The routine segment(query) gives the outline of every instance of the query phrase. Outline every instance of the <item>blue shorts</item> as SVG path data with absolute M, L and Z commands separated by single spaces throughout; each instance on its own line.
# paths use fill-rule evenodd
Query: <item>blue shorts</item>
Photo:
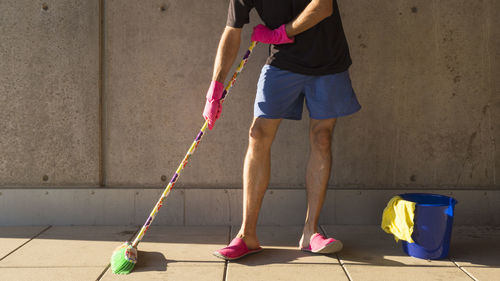
M 275 119 L 286 118 L 284 119 L 301 120 L 304 100 L 305 99 L 309 114 L 312 119 L 322 119 L 335 118 L 352 114 L 362 109 L 352 87 L 348 71 L 335 74 L 319 76 L 314 76 L 299 74 L 277 68 L 266 64 L 262 69 L 258 83 L 257 92 L 254 107 L 254 117 L 259 117 Z

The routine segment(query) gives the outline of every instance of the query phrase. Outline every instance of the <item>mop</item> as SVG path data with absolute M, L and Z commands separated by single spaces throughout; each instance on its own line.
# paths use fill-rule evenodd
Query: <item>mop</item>
M 205 131 L 208 125 L 208 121 L 205 121 L 200 131 L 194 140 L 185 156 L 178 167 L 171 180 L 166 187 L 160 198 L 157 202 L 146 221 L 132 243 L 128 241 L 116 248 L 112 254 L 110 261 L 112 272 L 116 274 L 129 274 L 133 269 L 138 259 L 137 250 L 138 244 L 142 239 L 162 206 L 165 199 L 169 194 L 179 177 L 181 170 L 184 169 L 187 164 L 188 160 L 198 146 Z M 237 77 L 245 65 L 257 42 L 252 41 L 250 46 L 225 89 L 222 96 L 221 105 L 234 84 Z

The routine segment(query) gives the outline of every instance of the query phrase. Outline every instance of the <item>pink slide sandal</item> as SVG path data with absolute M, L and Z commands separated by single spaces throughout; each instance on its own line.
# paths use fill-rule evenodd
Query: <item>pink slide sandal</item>
M 322 234 L 316 233 L 311 236 L 309 246 L 301 249 L 303 251 L 321 254 L 329 254 L 334 253 L 340 251 L 343 247 L 343 245 L 341 241 L 333 239 L 334 238 L 326 238 L 321 235 Z
M 260 252 L 264 249 L 260 247 L 259 248 L 250 250 L 246 245 L 243 239 L 239 238 L 234 238 L 228 246 L 219 250 L 218 250 L 213 253 L 215 256 L 225 260 L 235 260 L 251 254 Z

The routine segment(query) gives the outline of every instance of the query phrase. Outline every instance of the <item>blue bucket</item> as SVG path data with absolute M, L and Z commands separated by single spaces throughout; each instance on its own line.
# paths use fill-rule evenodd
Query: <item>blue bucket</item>
M 446 196 L 434 194 L 416 193 L 409 193 L 399 195 L 405 200 L 416 203 L 414 222 L 414 227 L 412 237 L 415 243 L 410 243 L 402 240 L 402 244 L 404 252 L 411 256 L 423 259 L 442 259 L 448 257 L 454 214 L 454 208 L 457 201 L 453 198 Z

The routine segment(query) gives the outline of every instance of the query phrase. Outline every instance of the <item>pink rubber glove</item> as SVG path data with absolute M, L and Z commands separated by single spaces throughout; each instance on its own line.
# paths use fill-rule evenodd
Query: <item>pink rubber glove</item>
M 206 97 L 206 102 L 203 114 L 203 116 L 208 122 L 208 126 L 211 131 L 214 126 L 215 122 L 220 116 L 222 108 L 221 101 L 222 96 L 224 89 L 224 85 L 217 81 L 212 81 L 211 85 L 207 92 Z
M 256 41 L 268 44 L 285 44 L 294 42 L 294 38 L 289 38 L 286 33 L 285 24 L 281 25 L 279 28 L 272 30 L 261 24 L 255 26 L 252 33 L 251 38 L 252 41 Z

